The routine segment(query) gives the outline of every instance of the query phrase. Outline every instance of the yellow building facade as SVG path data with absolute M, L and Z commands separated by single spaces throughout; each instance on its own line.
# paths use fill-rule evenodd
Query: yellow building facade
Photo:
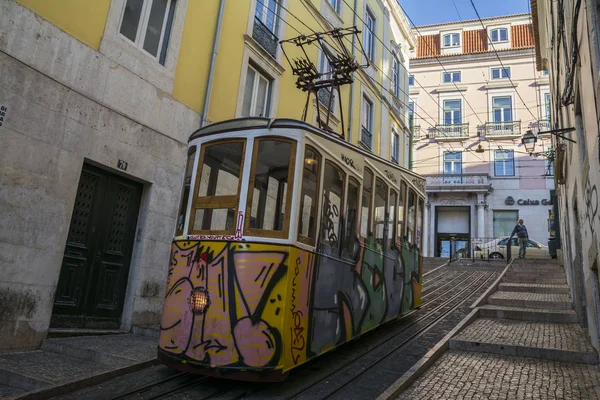
M 159 321 L 169 256 L 185 166 L 187 138 L 196 129 L 209 123 L 245 116 L 300 119 L 308 95 L 296 88 L 295 79 L 278 41 L 335 28 L 357 26 L 364 53 L 350 35 L 345 43 L 360 64 L 371 64 L 355 73 L 355 82 L 341 88 L 342 111 L 335 99 L 329 128 L 355 144 L 407 167 L 410 161 L 407 58 L 416 41 L 396 0 L 181 0 L 11 0 L 0 2 L 0 66 L 4 90 L 0 92 L 0 105 L 8 111 L 0 127 L 0 176 L 8 189 L 0 193 L 4 211 L 0 215 L 0 247 L 6 256 L 0 260 L 0 298 L 9 300 L 16 306 L 0 317 L 0 350 L 36 348 L 51 329 L 129 329 L 141 325 L 155 325 Z M 317 106 L 326 111 L 325 101 L 310 98 L 306 121 L 317 126 Z M 321 72 L 328 70 L 318 46 L 306 46 L 307 54 Z M 300 56 L 300 49 L 288 43 L 284 45 L 290 59 Z M 346 132 L 342 132 L 342 114 Z

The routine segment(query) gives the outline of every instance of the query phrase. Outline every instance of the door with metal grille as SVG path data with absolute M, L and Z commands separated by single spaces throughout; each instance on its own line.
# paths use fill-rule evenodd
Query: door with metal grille
M 119 327 L 126 289 L 133 245 L 142 190 L 142 185 L 122 177 L 88 165 L 84 165 L 79 183 L 55 298 L 51 326 L 58 327 L 114 329 Z

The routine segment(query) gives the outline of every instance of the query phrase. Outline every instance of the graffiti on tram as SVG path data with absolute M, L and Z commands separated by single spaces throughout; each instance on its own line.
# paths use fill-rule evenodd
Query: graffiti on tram
M 349 262 L 328 256 L 323 248 L 320 255 L 292 247 L 269 244 L 181 241 L 174 241 L 173 245 L 161 325 L 160 347 L 164 350 L 213 367 L 226 366 L 261 368 L 283 364 L 286 370 L 359 335 L 415 306 L 420 304 L 420 275 L 419 256 L 405 246 L 391 252 L 393 257 L 370 250 L 376 246 L 371 242 L 361 243 L 357 261 Z M 195 288 L 206 288 L 211 302 L 203 314 L 194 314 L 190 304 L 190 295 Z

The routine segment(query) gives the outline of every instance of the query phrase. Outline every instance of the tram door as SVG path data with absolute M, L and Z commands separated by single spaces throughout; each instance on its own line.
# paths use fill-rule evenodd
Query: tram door
M 63 258 L 54 304 L 51 327 L 114 329 L 119 327 L 126 289 L 133 245 L 142 190 L 142 185 L 106 171 L 84 164 L 80 179 Z

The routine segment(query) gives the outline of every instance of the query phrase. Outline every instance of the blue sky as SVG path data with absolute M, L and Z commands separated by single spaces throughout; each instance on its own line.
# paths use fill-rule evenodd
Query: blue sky
M 452 0 L 399 0 L 399 2 L 407 14 L 417 26 L 431 24 L 464 20 L 476 19 L 476 15 L 471 4 L 470 0 L 454 0 L 455 7 Z M 482 18 L 529 12 L 528 5 L 530 0 L 503 0 L 499 1 L 487 0 L 473 0 L 474 3 L 479 13 Z

